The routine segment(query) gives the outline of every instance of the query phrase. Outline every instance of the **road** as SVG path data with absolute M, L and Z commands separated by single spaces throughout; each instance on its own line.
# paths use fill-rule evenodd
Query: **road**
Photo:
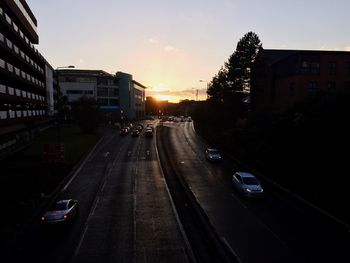
M 251 200 L 244 197 L 232 188 L 231 179 L 233 171 L 241 170 L 238 165 L 227 159 L 218 164 L 209 163 L 205 158 L 204 152 L 207 145 L 195 132 L 192 122 L 166 122 L 162 125 L 168 130 L 169 152 L 176 161 L 178 172 L 183 176 L 198 202 L 203 209 L 222 240 L 242 262 L 350 262 L 350 233 L 346 230 L 338 227 L 323 216 L 282 193 L 265 182 L 265 196 L 261 199 Z
M 91 155 L 59 194 L 58 199 L 72 198 L 80 200 L 79 214 L 73 225 L 60 229 L 46 229 L 36 222 L 25 234 L 22 241 L 17 243 L 16 247 L 6 262 L 26 262 L 29 258 L 31 262 L 189 262 L 191 252 L 177 219 L 158 161 L 155 140 L 142 135 L 136 138 L 129 136 L 121 136 L 114 130 L 108 130 Z
M 263 181 L 265 188 L 265 197 L 252 200 L 243 197 L 233 189 L 230 180 L 232 172 L 241 168 L 226 157 L 222 163 L 214 164 L 206 161 L 204 155 L 206 144 L 195 132 L 192 122 L 164 122 L 156 130 L 163 142 L 158 154 L 156 137 L 146 138 L 142 133 L 140 137 L 120 136 L 114 129 L 106 130 L 101 140 L 72 177 L 59 193 L 57 199 L 70 198 L 78 199 L 80 204 L 77 220 L 68 228 L 48 229 L 43 227 L 38 220 L 26 230 L 4 262 L 193 262 L 215 262 L 223 262 L 216 257 L 216 248 L 211 249 L 211 236 L 206 231 L 214 231 L 223 249 L 239 262 L 247 263 L 256 262 L 350 262 L 350 250 L 349 233 L 337 227 L 321 215 L 300 204 Z M 184 189 L 176 188 L 169 178 L 174 181 L 175 175 L 180 177 L 188 188 Z M 195 207 L 183 196 L 190 192 L 197 206 Z M 163 170 L 160 164 L 159 157 L 165 150 L 168 156 L 168 161 L 161 155 Z M 206 216 L 199 215 L 201 210 Z

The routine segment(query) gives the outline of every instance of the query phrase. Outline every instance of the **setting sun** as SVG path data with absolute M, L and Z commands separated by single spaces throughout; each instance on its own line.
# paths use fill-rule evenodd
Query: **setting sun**
M 177 102 L 179 102 L 179 98 L 175 98 L 174 96 L 167 95 L 163 95 L 157 94 L 153 96 L 155 97 L 155 99 L 159 101 Z

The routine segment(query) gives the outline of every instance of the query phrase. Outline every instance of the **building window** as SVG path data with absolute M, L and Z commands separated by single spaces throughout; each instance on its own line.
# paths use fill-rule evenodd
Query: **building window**
M 344 91 L 345 93 L 350 94 L 350 81 L 346 81 L 348 82 L 345 82 Z
M 333 93 L 336 92 L 336 82 L 334 81 L 329 81 L 327 85 L 327 87 L 328 91 Z
M 301 65 L 301 73 L 309 73 L 310 69 L 310 63 L 307 61 L 303 61 Z
M 309 84 L 309 85 L 308 89 L 309 93 L 314 93 L 318 91 L 319 91 L 319 89 L 318 82 L 316 81 L 311 81 Z
M 318 62 L 312 62 L 311 65 L 311 73 L 314 74 L 319 74 L 320 68 L 320 63 Z
M 119 104 L 119 100 L 117 99 L 110 99 L 110 106 L 118 106 Z
M 75 94 L 75 95 L 79 94 L 83 94 L 83 90 L 67 90 L 66 93 L 69 94 Z
M 119 89 L 115 88 L 110 88 L 110 91 L 109 96 L 119 96 Z
M 108 94 L 108 88 L 106 88 L 98 87 L 97 92 L 97 96 L 106 96 L 107 98 Z
M 98 98 L 97 101 L 98 105 L 108 105 L 108 99 Z
M 350 61 L 348 62 L 346 62 L 346 73 L 349 74 L 350 74 Z
M 336 73 L 336 62 L 334 61 L 330 61 L 329 63 L 328 61 L 328 66 L 330 76 L 331 75 L 335 75 Z

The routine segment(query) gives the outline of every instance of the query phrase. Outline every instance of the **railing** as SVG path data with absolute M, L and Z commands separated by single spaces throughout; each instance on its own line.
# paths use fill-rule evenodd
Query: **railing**
M 0 93 L 3 94 L 25 98 L 26 98 L 39 101 L 45 101 L 45 97 L 41 95 L 32 93 L 30 92 L 19 89 L 17 89 L 7 86 L 0 84 Z
M 42 68 L 36 63 L 27 55 L 20 49 L 15 45 L 1 33 L 0 34 L 0 41 L 6 43 L 9 49 L 13 50 L 17 55 L 21 55 L 20 56 L 25 62 L 33 67 L 39 72 L 42 74 L 44 73 L 44 69 Z
M 18 27 L 6 13 L 0 7 L 0 16 L 3 16 L 7 22 L 19 36 L 28 46 L 29 48 L 33 50 L 34 53 L 42 59 L 44 60 L 44 58 L 38 51 L 35 47 L 33 43 L 30 42 L 30 41 Z M 33 26 L 33 23 L 31 19 L 29 21 Z M 34 28 L 34 29 L 36 33 L 36 25 Z M 42 72 L 44 72 L 43 69 Z
M 39 116 L 37 117 L 43 116 L 47 116 L 46 111 L 47 110 L 0 110 L 0 120 L 4 120 L 21 118 L 34 117 Z

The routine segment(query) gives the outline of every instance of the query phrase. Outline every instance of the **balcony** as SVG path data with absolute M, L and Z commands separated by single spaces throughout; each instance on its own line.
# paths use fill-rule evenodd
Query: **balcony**
M 0 44 L 2 44 L 4 48 L 9 50 L 12 56 L 21 64 L 30 69 L 39 76 L 44 76 L 45 72 L 43 68 L 41 67 L 28 56 L 26 55 L 24 51 L 19 48 L 8 39 L 1 33 L 0 34 Z

